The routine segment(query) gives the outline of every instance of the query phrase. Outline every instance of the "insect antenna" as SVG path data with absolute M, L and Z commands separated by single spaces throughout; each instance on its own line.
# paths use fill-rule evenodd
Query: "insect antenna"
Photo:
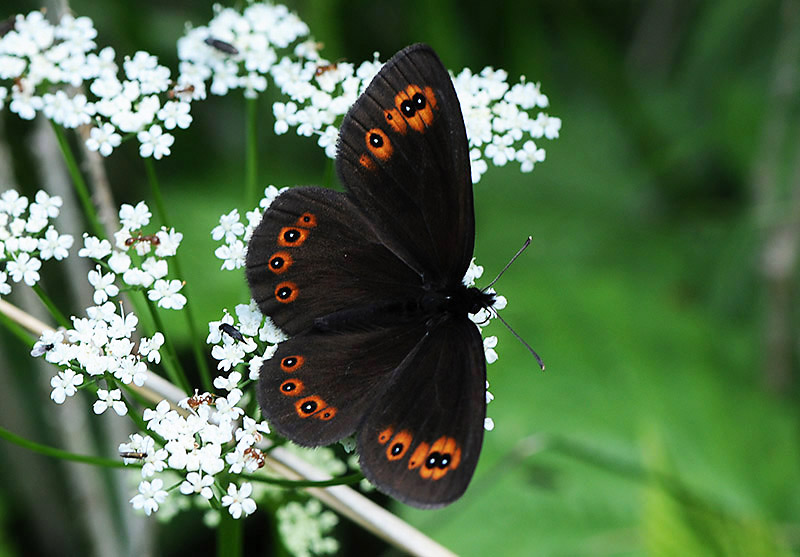
M 530 345 L 504 320 L 494 308 L 490 308 L 490 310 L 503 324 L 512 334 L 515 338 L 523 344 L 534 357 L 543 372 L 545 369 L 545 365 L 542 359 Z M 517 258 L 528 248 L 533 238 L 529 235 L 522 247 L 515 254 L 498 274 L 487 286 L 482 289 L 482 292 L 485 292 L 495 284 L 498 280 Z
M 524 244 L 510 260 L 493 280 L 486 286 L 481 290 L 484 292 L 493 286 L 510 266 L 524 251 L 530 244 L 532 240 L 532 236 L 528 236 L 528 237 Z
M 505 325 L 515 338 L 521 342 L 528 350 L 534 357 L 539 365 L 542 371 L 545 371 L 545 365 L 542 359 L 532 347 L 503 319 L 496 310 L 492 309 L 492 311 L 497 318 Z

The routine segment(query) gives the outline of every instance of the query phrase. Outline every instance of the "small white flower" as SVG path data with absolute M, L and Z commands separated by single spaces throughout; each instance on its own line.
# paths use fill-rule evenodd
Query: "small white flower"
M 227 490 L 227 494 L 223 496 L 221 500 L 223 507 L 228 507 L 231 516 L 235 519 L 241 518 L 242 514 L 246 516 L 252 514 L 256 509 L 256 505 L 254 500 L 250 498 L 252 491 L 252 485 L 248 482 L 244 482 L 239 489 L 234 483 L 230 483 Z
M 488 336 L 483 341 L 484 350 L 487 363 L 491 364 L 495 362 L 498 358 L 497 352 L 493 349 L 496 347 L 498 340 L 496 336 Z
M 129 204 L 123 204 L 120 209 L 119 214 L 120 221 L 124 230 L 138 230 L 148 225 L 152 216 L 148 206 L 144 201 L 140 201 L 135 207 Z
M 0 271 L 0 295 L 8 295 L 11 291 L 11 286 L 7 282 L 7 273 L 4 271 Z
M 46 260 L 52 258 L 59 260 L 65 259 L 68 255 L 68 251 L 72 246 L 74 241 L 72 236 L 68 234 L 60 235 L 51 225 L 45 233 L 44 237 L 38 239 L 38 248 L 42 259 Z
M 148 298 L 152 301 L 157 301 L 159 307 L 166 309 L 174 309 L 178 310 L 183 308 L 187 301 L 185 297 L 179 292 L 183 286 L 182 282 L 176 279 L 169 281 L 162 279 L 158 279 L 154 284 L 152 289 L 148 291 Z
M 95 291 L 93 297 L 95 304 L 102 304 L 119 293 L 119 289 L 114 282 L 117 276 L 113 273 L 103 274 L 99 265 L 98 265 L 95 270 L 89 271 L 88 276 L 89 283 L 94 287 Z
M 213 382 L 214 387 L 221 390 L 225 390 L 230 391 L 236 388 L 241 380 L 242 376 L 241 373 L 235 371 L 230 373 L 227 377 L 221 376 L 216 377 Z
M 131 265 L 131 259 L 128 254 L 120 251 L 114 251 L 108 260 L 108 264 L 112 271 L 117 274 L 122 274 L 129 270 Z
M 7 262 L 6 270 L 14 282 L 24 281 L 29 286 L 33 286 L 40 280 L 39 270 L 41 267 L 41 262 L 37 257 L 32 257 L 27 253 L 21 253 L 14 259 Z
M 488 417 L 486 417 L 484 421 L 484 429 L 487 431 L 491 431 L 495 428 L 495 424 L 492 418 Z
M 219 223 L 211 232 L 212 237 L 215 241 L 219 241 L 224 237 L 226 243 L 231 243 L 237 240 L 237 237 L 242 236 L 245 230 L 244 226 L 240 221 L 238 209 L 234 209 L 227 214 L 220 216 Z
M 83 383 L 84 378 L 82 374 L 77 374 L 73 369 L 68 369 L 61 371 L 55 376 L 51 378 L 51 387 L 53 387 L 51 394 L 51 399 L 57 404 L 62 404 L 66 398 L 74 395 L 77 391 L 77 387 Z
M 127 415 L 127 407 L 121 399 L 121 391 L 118 389 L 114 389 L 110 391 L 103 389 L 97 389 L 98 400 L 93 404 L 93 410 L 95 414 L 101 414 L 110 408 L 120 416 Z
M 113 150 L 121 144 L 121 136 L 116 132 L 116 128 L 111 124 L 106 122 L 99 127 L 93 127 L 90 132 L 90 138 L 86 140 L 86 146 L 91 151 L 98 151 L 102 156 L 107 157 L 111 154 Z
M 213 497 L 213 492 L 211 488 L 214 483 L 214 477 L 211 475 L 206 475 L 204 476 L 197 472 L 190 472 L 186 475 L 186 479 L 181 485 L 179 489 L 182 494 L 187 495 L 197 494 L 209 500 Z
M 158 510 L 160 504 L 166 500 L 168 493 L 162 489 L 163 481 L 157 478 L 151 481 L 142 481 L 139 485 L 139 494 L 133 497 L 130 501 L 134 509 L 143 509 L 147 516 Z
M 85 257 L 98 260 L 107 257 L 111 252 L 111 243 L 107 240 L 102 240 L 84 233 L 84 246 L 78 253 L 79 257 Z
M 159 242 L 155 250 L 155 255 L 159 257 L 165 257 L 174 256 L 183 238 L 183 234 L 179 232 L 176 232 L 174 228 L 170 228 L 169 230 L 163 229 L 156 233 Z
M 189 103 L 181 101 L 169 101 L 158 111 L 157 116 L 164 124 L 165 129 L 171 130 L 177 127 L 184 129 L 188 128 L 192 121 L 192 117 L 190 114 L 190 107 Z
M 235 270 L 243 267 L 245 263 L 246 248 L 244 243 L 240 240 L 235 240 L 234 242 L 220 246 L 215 250 L 214 255 L 223 261 L 220 269 L 227 270 Z
M 144 158 L 152 157 L 159 161 L 163 156 L 168 156 L 171 152 L 170 148 L 174 142 L 174 136 L 168 133 L 163 133 L 162 128 L 157 125 L 153 125 L 147 130 L 142 131 L 137 134 L 137 138 L 141 144 L 139 151 L 141 157 Z
M 159 364 L 161 360 L 161 356 L 159 350 L 164 343 L 165 339 L 161 332 L 156 332 L 152 338 L 142 338 L 140 342 L 138 351 L 141 357 L 146 357 L 149 362 Z

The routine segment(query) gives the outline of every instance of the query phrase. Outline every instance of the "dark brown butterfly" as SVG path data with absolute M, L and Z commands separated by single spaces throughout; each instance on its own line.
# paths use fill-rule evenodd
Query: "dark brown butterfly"
M 386 63 L 345 117 L 340 130 L 335 168 L 347 193 L 315 187 L 292 188 L 275 198 L 252 235 L 246 259 L 248 281 L 259 308 L 290 336 L 260 370 L 258 397 L 264 416 L 279 433 L 303 446 L 328 445 L 356 432 L 361 466 L 366 477 L 384 492 L 408 504 L 426 509 L 450 504 L 464 493 L 476 467 L 483 439 L 485 412 L 485 357 L 480 332 L 468 315 L 493 305 L 493 295 L 462 283 L 473 253 L 474 236 L 473 200 L 467 137 L 458 99 L 448 72 L 430 47 L 418 43 L 401 51 Z

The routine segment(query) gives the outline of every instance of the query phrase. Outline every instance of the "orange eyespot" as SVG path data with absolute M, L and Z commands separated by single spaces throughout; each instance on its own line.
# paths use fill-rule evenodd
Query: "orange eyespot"
M 387 447 L 386 452 L 387 459 L 391 461 L 402 459 L 408 450 L 413 440 L 411 433 L 407 430 L 403 430 L 394 435 L 394 436 Z
M 379 444 L 384 444 L 389 441 L 393 433 L 394 429 L 390 426 L 379 433 L 378 440 Z
M 309 396 L 299 400 L 295 403 L 296 413 L 302 418 L 307 418 L 326 408 L 327 406 L 323 399 L 317 396 Z
M 416 131 L 422 133 L 426 128 L 432 124 L 434 117 L 433 111 L 437 108 L 437 102 L 436 97 L 431 87 L 422 88 L 415 84 L 411 84 L 404 90 L 399 92 L 395 97 L 395 105 L 400 114 L 404 117 L 410 127 Z
M 328 406 L 313 416 L 319 419 L 325 421 L 331 420 L 335 416 L 337 411 L 335 407 Z
M 317 226 L 317 220 L 314 214 L 309 212 L 305 212 L 297 219 L 296 224 L 299 227 L 312 228 Z
M 283 382 L 279 387 L 281 394 L 288 396 L 299 396 L 304 390 L 304 384 L 300 381 L 296 379 L 290 379 Z
M 303 244 L 309 235 L 309 230 L 297 227 L 283 227 L 278 234 L 278 245 L 282 247 L 295 247 Z
M 384 115 L 387 123 L 391 126 L 394 131 L 402 135 L 406 134 L 408 126 L 407 122 L 396 108 L 384 110 Z
M 290 254 L 286 251 L 279 251 L 271 256 L 268 262 L 269 269 L 275 274 L 282 274 L 293 264 L 293 260 Z
M 430 479 L 437 480 L 445 476 L 449 471 L 457 468 L 460 463 L 461 450 L 455 439 L 444 436 L 436 440 L 427 451 L 427 453 L 422 459 L 419 474 L 424 479 Z M 415 452 L 412 460 L 419 455 Z
M 428 453 L 429 449 L 429 445 L 423 441 L 415 450 L 412 454 L 409 461 L 408 465 L 408 469 L 412 470 L 422 465 Z
M 280 366 L 283 371 L 289 373 L 293 372 L 300 368 L 304 363 L 304 357 L 300 355 L 291 355 L 283 358 L 280 363 Z
M 359 159 L 359 163 L 368 170 L 373 171 L 376 169 L 375 161 L 370 157 L 366 154 L 362 154 Z
M 299 291 L 295 283 L 289 281 L 285 281 L 278 284 L 275 289 L 275 299 L 279 302 L 286 304 L 293 302 L 297 298 Z
M 365 137 L 366 146 L 375 157 L 383 161 L 387 160 L 393 155 L 393 147 L 390 140 L 384 131 L 379 128 L 372 128 L 366 132 Z

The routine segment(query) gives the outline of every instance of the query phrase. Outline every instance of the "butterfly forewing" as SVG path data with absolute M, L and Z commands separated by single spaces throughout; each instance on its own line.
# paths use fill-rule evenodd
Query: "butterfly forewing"
M 472 256 L 474 241 L 474 217 L 467 140 L 459 103 L 450 76 L 432 49 L 425 45 L 413 45 L 396 54 L 380 71 L 345 118 L 341 126 L 336 168 L 342 181 L 354 200 L 374 224 L 383 242 L 431 283 L 440 284 L 461 280 Z
M 360 427 L 358 442 L 362 469 L 367 477 L 384 491 L 404 502 L 415 506 L 431 508 L 448 504 L 462 495 L 472 477 L 482 445 L 485 414 L 485 359 L 481 337 L 475 325 L 467 317 L 445 319 L 431 329 L 392 375 L 391 382 Z

